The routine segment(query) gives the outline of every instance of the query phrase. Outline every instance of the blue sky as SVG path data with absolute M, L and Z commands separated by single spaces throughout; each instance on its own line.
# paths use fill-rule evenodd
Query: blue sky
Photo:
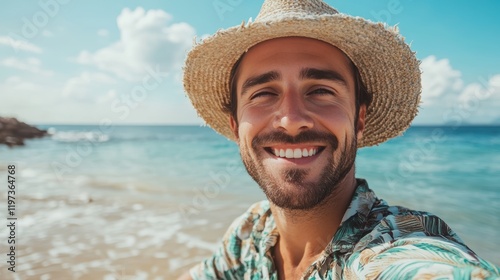
M 257 16 L 262 1 L 251 0 L 113 1 L 42 0 L 38 1 L 4 1 L 0 14 L 0 115 L 17 117 L 30 123 L 98 123 L 103 121 L 121 124 L 202 124 L 182 90 L 182 65 L 186 51 L 191 47 L 193 36 L 202 37 Z M 454 122 L 477 124 L 500 123 L 500 38 L 498 34 L 500 1 L 484 1 L 479 5 L 473 1 L 389 0 L 377 1 L 369 0 L 325 1 L 345 13 L 399 26 L 400 31 L 422 62 L 423 82 L 422 105 L 414 124 L 440 124 Z

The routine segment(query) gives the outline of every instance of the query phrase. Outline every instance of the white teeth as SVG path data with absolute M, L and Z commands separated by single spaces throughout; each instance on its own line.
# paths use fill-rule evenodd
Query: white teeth
M 302 152 L 302 156 L 305 157 L 309 156 L 307 149 L 304 148 Z
M 315 155 L 317 153 L 318 149 L 314 148 L 310 148 L 309 150 L 305 148 L 301 149 L 300 148 L 292 149 L 279 149 L 275 148 L 277 149 L 273 149 L 274 154 L 279 157 L 284 158 L 299 158 L 311 156 Z
M 294 152 L 294 158 L 301 158 L 302 156 L 302 150 L 300 149 L 295 149 Z

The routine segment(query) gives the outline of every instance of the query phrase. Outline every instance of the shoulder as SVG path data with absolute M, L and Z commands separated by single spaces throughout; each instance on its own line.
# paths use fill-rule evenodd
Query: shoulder
M 252 205 L 241 215 L 235 219 L 229 228 L 224 237 L 224 239 L 231 238 L 236 238 L 241 240 L 245 240 L 249 238 L 254 232 L 263 232 L 267 227 L 270 231 L 274 226 L 274 220 L 271 214 L 268 200 L 263 200 Z
M 452 230 L 446 222 L 439 217 L 429 212 L 414 210 L 399 206 L 386 206 L 375 207 L 371 213 L 370 218 L 376 221 L 372 234 L 378 235 L 382 235 L 385 233 L 392 232 L 393 238 L 415 236 L 438 236 L 446 238 L 458 243 L 463 243 L 456 233 Z
M 439 237 L 456 243 L 465 247 L 459 236 L 450 228 L 446 222 L 437 216 L 429 212 L 413 210 L 399 206 L 390 206 L 382 200 L 378 200 L 374 205 L 367 218 L 367 230 L 365 235 L 357 245 L 357 250 L 361 250 L 364 247 L 370 248 L 382 244 L 390 242 L 392 243 L 400 239 L 405 239 L 413 237 Z
M 413 210 L 397 206 L 389 206 L 383 202 L 374 206 L 368 218 L 370 229 L 367 233 L 356 245 L 347 263 L 346 276 L 361 276 L 366 279 L 374 279 L 379 277 L 393 279 L 417 276 L 446 276 L 464 272 L 477 273 L 481 275 L 497 275 L 498 269 L 491 264 L 479 258 L 473 251 L 469 249 L 451 228 L 439 217 L 431 213 Z
M 275 227 L 274 220 L 271 213 L 268 201 L 261 201 L 254 204 L 246 211 L 232 222 L 225 234 L 221 242 L 217 251 L 210 257 L 191 270 L 190 273 L 193 279 L 220 279 L 218 278 L 230 279 L 237 278 L 257 268 L 252 266 L 259 257 L 259 250 L 263 245 L 267 244 L 267 240 L 272 240 L 271 232 Z

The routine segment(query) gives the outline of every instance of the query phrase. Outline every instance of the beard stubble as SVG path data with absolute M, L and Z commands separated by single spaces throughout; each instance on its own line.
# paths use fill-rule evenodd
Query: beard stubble
M 305 131 L 293 137 L 283 132 L 276 131 L 268 134 L 257 136 L 252 140 L 251 149 L 242 143 L 240 143 L 240 154 L 243 162 L 249 174 L 257 183 L 271 202 L 280 208 L 292 210 L 307 210 L 321 205 L 333 192 L 339 185 L 352 168 L 354 164 L 357 150 L 357 146 L 356 137 L 353 135 L 349 142 L 346 135 L 337 162 L 334 158 L 334 154 L 339 152 L 339 142 L 336 136 L 332 134 L 312 131 Z M 267 152 L 261 148 L 268 143 L 278 143 L 297 144 L 311 142 L 314 141 L 320 141 L 328 143 L 326 148 L 321 152 L 326 152 L 331 151 L 327 158 L 327 162 L 323 168 L 317 180 L 313 182 L 306 182 L 305 180 L 310 170 L 298 168 L 290 168 L 282 171 L 278 178 L 271 175 L 264 165 L 262 160 L 263 154 Z

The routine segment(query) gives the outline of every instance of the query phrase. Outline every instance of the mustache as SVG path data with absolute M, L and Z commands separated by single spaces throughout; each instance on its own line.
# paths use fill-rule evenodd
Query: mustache
M 314 142 L 318 142 L 319 141 L 328 143 L 334 151 L 337 150 L 339 141 L 337 137 L 333 134 L 329 133 L 314 131 L 304 131 L 295 136 L 292 136 L 284 132 L 280 131 L 276 131 L 269 133 L 265 134 L 256 136 L 252 141 L 252 147 L 255 149 L 260 146 L 264 146 L 269 143 L 277 143 L 298 144 Z

